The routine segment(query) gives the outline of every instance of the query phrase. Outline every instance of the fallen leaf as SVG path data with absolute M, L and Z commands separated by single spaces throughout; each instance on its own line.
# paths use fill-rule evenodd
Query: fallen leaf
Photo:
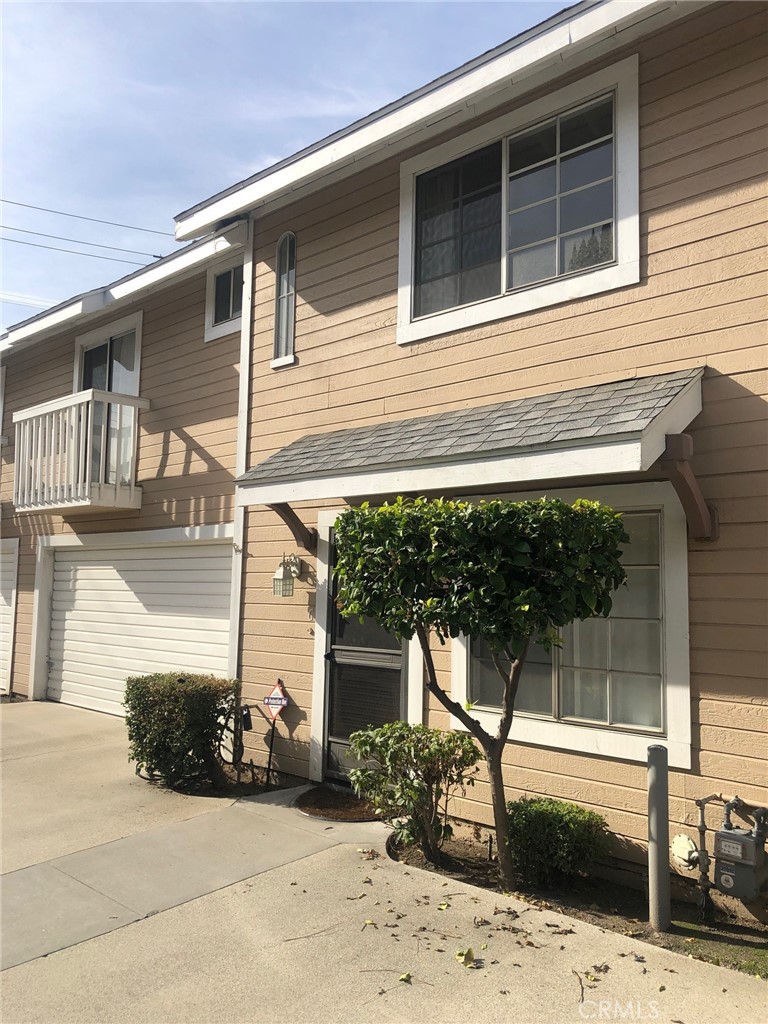
M 475 927 L 477 928 L 490 925 L 490 921 L 486 919 L 481 917 L 475 916 L 473 922 Z
M 362 893 L 356 896 L 349 896 L 345 898 L 350 901 L 354 901 L 359 900 L 366 897 L 367 893 Z
M 662 985 L 659 986 L 659 991 L 662 992 L 666 990 L 666 986 Z
M 481 944 L 480 949 L 483 950 L 487 950 L 488 946 L 487 942 L 483 944 Z
M 606 973 L 610 970 L 610 966 L 606 963 L 603 963 L 599 965 L 593 965 L 593 970 L 599 973 Z
M 441 902 L 438 906 L 437 910 L 444 911 L 450 908 L 450 904 L 446 902 Z
M 410 972 L 405 972 L 404 974 L 400 975 L 398 980 L 407 984 L 411 984 L 412 976 Z
M 457 960 L 464 966 L 468 968 L 477 968 L 478 963 L 475 959 L 472 948 L 470 946 L 465 950 L 458 950 L 455 955 Z

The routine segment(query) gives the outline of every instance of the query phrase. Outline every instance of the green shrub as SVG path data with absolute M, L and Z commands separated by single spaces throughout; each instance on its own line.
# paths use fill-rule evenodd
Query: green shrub
M 479 752 L 470 736 L 460 733 L 450 733 L 397 721 L 378 728 L 359 731 L 351 735 L 351 752 L 364 766 L 350 770 L 350 778 L 355 791 L 370 801 L 383 819 L 392 823 L 398 840 L 406 843 L 417 842 L 428 860 L 437 863 L 440 859 L 440 847 L 453 831 L 447 821 L 447 803 L 453 790 L 473 784 Z
M 517 874 L 528 882 L 547 885 L 560 878 L 588 872 L 594 863 L 608 852 L 609 840 L 606 821 L 602 816 L 572 803 L 548 798 L 523 798 L 507 804 L 510 827 L 510 846 Z
M 238 680 L 224 680 L 209 676 L 172 672 L 133 677 L 127 680 L 124 701 L 129 739 L 129 760 L 135 761 L 137 774 L 143 769 L 151 776 L 159 776 L 168 787 L 175 787 L 194 778 L 206 777 L 215 785 L 221 784 L 224 776 L 218 755 L 223 723 L 232 712 L 239 698 L 240 684 Z

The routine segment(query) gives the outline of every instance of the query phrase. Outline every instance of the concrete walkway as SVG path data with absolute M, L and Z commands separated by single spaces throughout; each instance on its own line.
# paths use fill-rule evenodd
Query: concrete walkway
M 451 1024 L 475 1019 L 486 1024 L 567 1024 L 584 1020 L 653 1020 L 691 1024 L 763 1024 L 768 1014 L 764 982 L 679 956 L 596 927 L 387 860 L 381 826 L 332 824 L 306 818 L 289 805 L 295 793 L 284 791 L 202 811 L 194 801 L 186 820 L 173 820 L 12 871 L 4 876 L 2 944 L 9 967 L 2 973 L 2 1023 L 11 1024 L 357 1024 L 382 1021 Z M 476 966 L 467 968 L 455 955 L 472 947 Z

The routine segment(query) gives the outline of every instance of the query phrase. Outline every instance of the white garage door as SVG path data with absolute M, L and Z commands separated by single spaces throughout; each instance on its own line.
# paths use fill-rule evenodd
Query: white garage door
M 11 657 L 13 638 L 13 628 L 18 558 L 18 542 L 14 540 L 0 541 L 0 692 L 8 693 L 10 685 Z
M 229 615 L 232 552 L 231 543 L 218 544 L 150 545 L 134 548 L 57 550 L 55 554 L 49 658 L 48 698 L 121 716 L 125 678 L 153 672 L 179 670 L 227 676 Z

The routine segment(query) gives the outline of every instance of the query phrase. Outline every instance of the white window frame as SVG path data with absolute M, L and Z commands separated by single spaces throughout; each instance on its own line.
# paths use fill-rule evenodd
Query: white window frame
M 0 446 L 5 446 L 8 442 L 8 438 L 6 435 L 2 435 L 2 428 L 4 421 L 5 397 L 5 391 L 6 369 L 5 364 L 0 367 Z
M 213 323 L 215 312 L 215 282 L 217 277 L 224 273 L 244 264 L 243 252 L 229 256 L 212 264 L 207 270 L 204 342 L 206 343 L 240 332 L 242 323 L 242 307 L 241 313 L 230 319 L 217 324 Z
M 639 236 L 639 168 L 638 55 L 632 56 L 402 163 L 400 170 L 400 230 L 399 241 L 397 344 L 406 344 L 440 334 L 451 332 L 637 283 L 640 279 Z M 526 128 L 533 127 L 567 110 L 612 91 L 615 96 L 615 170 L 616 208 L 614 214 L 615 262 L 574 275 L 561 277 L 465 305 L 413 318 L 413 284 L 415 265 L 416 177 Z M 507 181 L 502 179 L 502 231 L 505 231 L 505 218 Z M 507 246 L 501 245 L 502 281 Z
M 270 362 L 270 368 L 277 369 L 293 365 L 296 361 L 295 350 L 296 322 L 296 288 L 295 281 L 297 257 L 297 242 L 295 232 L 286 230 L 279 238 L 275 250 L 276 255 L 275 274 L 275 302 L 273 348 L 273 357 Z M 290 340 L 290 351 L 282 355 L 277 355 L 278 320 L 279 312 L 280 260 L 280 250 L 288 238 L 293 238 L 294 264 L 294 283 L 292 308 L 293 312 Z
M 521 713 L 515 715 L 509 741 L 645 763 L 649 744 L 659 744 L 667 747 L 670 766 L 687 769 L 691 768 L 691 730 L 688 593 L 687 525 L 684 512 L 670 482 L 653 482 L 611 486 L 598 486 L 547 492 L 547 496 L 559 497 L 570 503 L 582 497 L 607 503 L 620 512 L 660 511 L 661 533 L 663 689 L 662 694 L 665 729 L 661 732 L 612 726 L 592 726 Z M 464 636 L 451 641 L 451 694 L 463 706 L 469 698 L 469 643 Z M 498 727 L 499 713 L 490 710 L 474 708 L 471 713 L 486 730 L 494 734 Z M 542 497 L 542 492 L 500 496 L 510 501 Z M 453 729 L 467 731 L 453 715 L 450 721 Z
M 121 336 L 133 331 L 135 335 L 135 352 L 137 364 L 136 386 L 135 393 L 137 397 L 140 393 L 141 361 L 141 352 L 143 317 L 143 312 L 139 312 L 111 322 L 82 335 L 77 336 L 75 340 L 75 357 L 73 381 L 73 394 L 82 391 L 82 378 L 83 358 L 85 351 L 103 344 L 111 338 Z

